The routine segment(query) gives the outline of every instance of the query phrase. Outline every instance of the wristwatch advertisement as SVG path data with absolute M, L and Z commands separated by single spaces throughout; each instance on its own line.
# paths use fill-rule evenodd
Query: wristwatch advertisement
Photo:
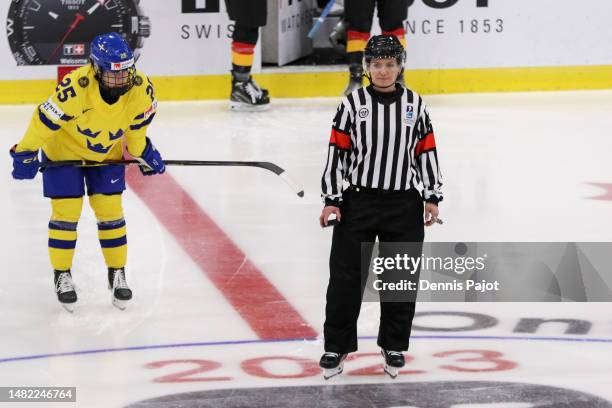
M 13 0 L 8 11 L 7 24 L 7 34 L 11 51 L 18 65 L 82 65 L 88 63 L 91 42 L 96 35 L 111 32 L 117 32 L 125 37 L 137 58 L 144 43 L 144 39 L 150 35 L 150 20 L 143 13 L 139 5 L 140 0 Z

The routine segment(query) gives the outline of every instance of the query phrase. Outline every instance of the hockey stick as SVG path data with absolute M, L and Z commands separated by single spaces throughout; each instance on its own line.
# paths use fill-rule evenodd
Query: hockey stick
M 316 33 L 320 28 L 322 24 L 331 10 L 335 2 L 335 0 L 329 0 L 329 1 L 323 10 L 321 15 L 317 20 L 312 28 L 307 35 L 308 38 L 313 39 Z
M 164 160 L 164 165 L 175 166 L 245 166 L 262 168 L 272 172 L 281 177 L 299 197 L 303 197 L 304 193 L 303 189 L 287 175 L 284 169 L 275 164 L 270 162 L 248 161 L 209 161 L 187 160 Z M 93 167 L 103 165 L 120 165 L 143 164 L 136 160 L 111 160 L 99 162 L 84 160 L 67 160 L 63 161 L 50 161 L 41 163 L 41 169 L 52 167 L 66 166 Z

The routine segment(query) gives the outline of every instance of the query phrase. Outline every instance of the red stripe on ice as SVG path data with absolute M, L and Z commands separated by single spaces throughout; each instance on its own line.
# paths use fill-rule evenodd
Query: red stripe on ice
M 261 339 L 313 338 L 317 336 L 316 332 L 257 268 L 237 246 L 176 181 L 169 173 L 150 177 L 143 177 L 136 166 L 129 166 L 126 176 L 129 186 L 144 202 L 185 251 Z

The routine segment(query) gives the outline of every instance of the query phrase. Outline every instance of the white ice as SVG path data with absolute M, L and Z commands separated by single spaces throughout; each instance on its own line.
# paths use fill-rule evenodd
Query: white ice
M 380 364 L 380 356 L 366 355 L 347 362 L 345 374 L 326 383 L 315 367 L 322 350 L 321 334 L 317 341 L 256 342 L 258 336 L 149 210 L 146 204 L 128 189 L 124 200 L 129 242 L 128 280 L 136 296 L 124 313 L 112 307 L 93 214 L 85 205 L 73 269 L 79 300 L 73 316 L 63 311 L 55 297 L 46 246 L 49 203 L 42 196 L 41 177 L 24 183 L 12 180 L 9 154 L 0 155 L 0 224 L 4 230 L 0 243 L 3 265 L 0 275 L 0 386 L 76 386 L 78 407 L 120 407 L 148 398 L 198 390 L 307 385 L 455 381 L 503 381 L 545 385 L 585 392 L 612 401 L 612 326 L 607 303 L 492 303 L 488 304 L 420 303 L 416 311 L 468 311 L 498 318 L 495 328 L 462 332 L 413 331 L 408 371 L 394 382 L 377 371 L 359 375 L 354 370 Z M 428 228 L 426 239 L 432 241 L 612 241 L 612 200 L 594 200 L 606 191 L 588 183 L 612 183 L 611 165 L 612 91 L 426 96 L 436 134 L 446 197 L 440 207 L 444 225 Z M 295 196 L 278 177 L 259 168 L 173 167 L 167 170 L 317 332 L 322 333 L 331 231 L 319 228 L 320 186 L 332 118 L 339 98 L 315 99 L 275 99 L 270 111 L 257 113 L 230 113 L 226 101 L 162 103 L 149 134 L 165 159 L 257 160 L 274 162 L 284 168 L 307 191 L 303 200 Z M 529 336 L 566 338 L 554 341 L 520 339 L 513 329 L 521 318 L 579 318 L 593 323 L 590 332 L 582 335 L 564 335 L 565 326 L 552 324 Z M 7 151 L 23 134 L 35 106 L 4 106 L 0 108 L 0 138 Z M 364 304 L 359 324 L 361 353 L 377 353 L 378 305 Z M 513 363 L 511 368 L 496 371 L 491 363 L 458 361 L 478 354 L 439 355 L 460 350 L 491 350 Z M 415 319 L 415 326 L 453 327 L 470 321 L 430 317 Z M 32 358 L 38 355 L 156 345 L 160 348 Z M 253 359 L 277 356 L 300 358 L 303 366 L 287 359 L 269 360 L 258 368 Z M 200 367 L 192 374 L 160 378 Z M 284 319 L 275 313 L 271 305 L 270 318 Z M 484 336 L 513 337 L 517 339 L 492 339 Z M 442 334 L 450 338 L 425 338 Z

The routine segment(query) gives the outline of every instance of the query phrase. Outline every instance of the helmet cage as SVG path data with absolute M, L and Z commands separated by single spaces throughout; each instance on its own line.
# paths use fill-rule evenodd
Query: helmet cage
M 128 92 L 135 85 L 136 69 L 132 61 L 132 65 L 126 68 L 117 70 L 105 69 L 99 64 L 98 64 L 92 59 L 92 64 L 94 69 L 95 77 L 102 88 L 112 96 L 120 96 Z

